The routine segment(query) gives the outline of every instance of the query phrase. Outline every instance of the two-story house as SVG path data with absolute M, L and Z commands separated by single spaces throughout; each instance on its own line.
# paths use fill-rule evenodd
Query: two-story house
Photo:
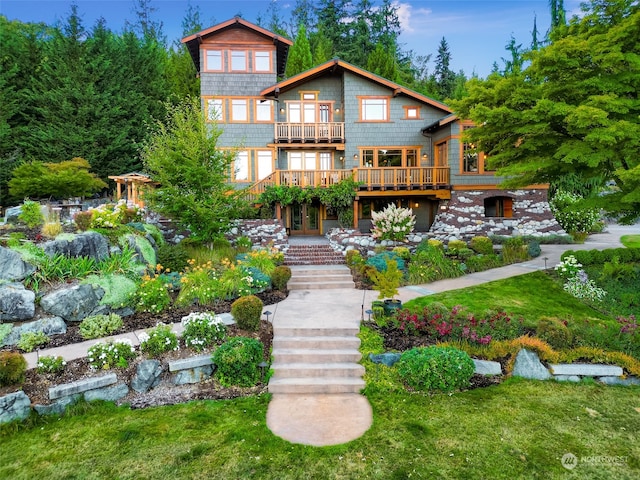
M 560 230 L 549 210 L 545 186 L 535 186 L 524 190 L 506 191 L 498 187 L 501 180 L 486 168 L 484 155 L 460 139 L 464 129 L 473 127 L 472 123 L 458 119 L 447 105 L 338 59 L 334 59 L 283 81 L 291 41 L 237 17 L 182 39 L 190 52 L 200 77 L 203 107 L 207 120 L 215 123 L 223 130 L 218 142 L 219 148 L 238 148 L 230 181 L 240 187 L 249 187 L 256 197 L 269 185 L 329 186 L 349 177 L 361 183 L 354 204 L 354 227 L 366 233 L 371 227 L 371 212 L 379 210 L 391 203 L 412 208 L 417 220 L 416 230 L 451 236 L 494 233 L 498 234 L 554 232 Z M 323 234 L 338 223 L 334 212 L 317 202 L 288 205 L 276 211 L 291 234 Z

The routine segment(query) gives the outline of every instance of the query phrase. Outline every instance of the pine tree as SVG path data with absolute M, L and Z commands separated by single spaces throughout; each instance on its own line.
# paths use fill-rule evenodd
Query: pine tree
M 307 70 L 313 66 L 312 57 L 310 46 L 307 36 L 305 25 L 300 25 L 298 28 L 298 33 L 290 50 L 285 73 L 286 77 L 290 77 Z
M 448 44 L 444 36 L 439 44 L 438 53 L 436 58 L 434 75 L 438 90 L 438 95 L 440 99 L 444 99 L 451 98 L 454 90 L 455 74 L 450 68 L 451 55 Z
M 398 76 L 398 72 L 395 60 L 395 56 L 387 52 L 382 43 L 378 43 L 374 51 L 369 56 L 367 64 L 367 70 L 391 81 L 396 81 Z

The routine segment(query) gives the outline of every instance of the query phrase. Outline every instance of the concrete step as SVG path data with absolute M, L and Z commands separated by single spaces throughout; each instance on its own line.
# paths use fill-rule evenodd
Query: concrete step
M 292 275 L 291 281 L 295 280 L 297 282 L 313 282 L 319 280 L 331 282 L 349 282 L 353 283 L 353 278 L 350 272 L 343 273 L 339 272 L 331 273 L 326 273 L 322 272 L 318 274 L 298 274 L 297 272 L 295 276 Z
M 360 339 L 354 336 L 346 336 L 342 337 L 334 336 L 287 336 L 275 335 L 273 341 L 273 349 L 291 349 L 295 348 L 318 349 L 326 348 L 329 343 L 331 348 L 346 349 L 358 349 L 360 345 Z
M 347 289 L 356 288 L 349 268 L 343 265 L 324 265 L 322 266 L 294 266 L 292 269 L 292 276 L 287 285 L 289 290 L 329 289 L 334 288 Z
M 353 362 L 357 363 L 361 358 L 361 354 L 358 350 L 352 349 L 306 349 L 302 348 L 282 349 L 277 349 L 273 348 L 272 355 L 275 363 L 326 363 L 333 362 L 342 363 Z
M 326 289 L 352 289 L 356 287 L 353 281 L 321 281 L 323 282 L 315 281 L 310 281 L 304 282 L 294 281 L 290 280 L 287 284 L 288 290 L 303 290 Z
M 344 265 L 345 261 L 342 252 L 336 252 L 330 245 L 290 245 L 285 252 L 285 264 L 294 266 L 301 265 Z
M 271 365 L 275 372 L 271 379 L 293 378 L 324 377 L 331 378 L 340 377 L 361 378 L 366 371 L 362 365 L 354 363 L 347 363 L 336 362 L 332 363 L 275 363 Z
M 275 379 L 272 377 L 269 383 L 268 389 L 270 393 L 277 394 L 313 394 L 344 393 L 359 393 L 365 386 L 364 380 L 360 378 L 353 378 L 337 377 L 331 378 L 325 377 L 313 378 L 315 377 L 303 378 L 287 378 Z
M 356 336 L 359 332 L 359 328 L 340 327 L 332 328 L 310 327 L 307 328 L 303 327 L 274 327 L 274 342 L 277 338 L 284 337 L 325 337 L 336 338 L 352 336 Z

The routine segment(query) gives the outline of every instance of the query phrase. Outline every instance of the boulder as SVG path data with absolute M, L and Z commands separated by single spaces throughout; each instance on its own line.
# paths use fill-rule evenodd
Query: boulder
M 512 375 L 529 379 L 544 380 L 551 378 L 551 375 L 548 370 L 540 361 L 536 353 L 525 349 L 522 349 L 517 355 Z
M 0 280 L 17 281 L 21 281 L 31 274 L 35 271 L 35 266 L 32 265 L 24 261 L 18 253 L 12 250 L 0 246 Z
M 63 397 L 50 404 L 46 405 L 37 404 L 33 406 L 35 410 L 39 415 L 60 415 L 64 414 L 67 408 L 72 405 L 78 402 L 82 396 L 81 394 L 76 394 Z
M 127 244 L 137 255 L 136 262 L 146 265 L 155 265 L 156 261 L 156 254 L 153 245 L 146 238 L 139 235 L 129 234 L 124 237 L 124 240 Z
M 48 256 L 52 257 L 56 254 L 62 254 L 69 257 L 89 257 L 99 261 L 109 256 L 109 245 L 107 239 L 102 235 L 96 232 L 88 231 L 73 236 L 71 239 L 63 238 L 46 242 L 41 246 Z
M 11 283 L 0 285 L 0 322 L 9 322 L 26 320 L 32 318 L 35 313 L 35 292 L 26 289 L 21 283 Z
M 0 397 L 0 424 L 11 422 L 15 420 L 23 420 L 29 416 L 31 408 L 31 402 L 27 395 L 22 391 L 19 391 Z
M 400 359 L 401 355 L 400 353 L 391 353 L 375 354 L 369 353 L 369 359 L 374 363 L 379 364 L 383 364 L 390 367 L 392 366 Z
M 211 377 L 214 370 L 213 365 L 207 365 L 199 367 L 179 371 L 174 375 L 173 383 L 176 385 L 192 384 L 201 382 Z
M 8 223 L 14 224 L 18 223 L 18 216 L 22 213 L 22 209 L 20 205 L 15 207 L 7 208 L 5 212 L 5 221 Z
M 129 390 L 128 386 L 125 384 L 119 384 L 117 385 L 88 391 L 84 393 L 84 397 L 87 402 L 95 401 L 98 400 L 115 402 L 123 398 L 128 394 Z
M 75 322 L 79 322 L 89 315 L 98 307 L 100 299 L 104 293 L 101 289 L 93 287 L 87 284 L 81 284 L 53 292 L 46 295 L 41 299 L 40 304 L 44 311 L 50 314 L 62 317 L 66 321 Z
M 158 385 L 160 383 L 162 372 L 162 367 L 160 361 L 156 360 L 144 360 L 138 364 L 136 374 L 133 378 L 131 384 L 132 389 L 139 393 L 143 393 Z
M 13 328 L 7 337 L 3 340 L 2 345 L 16 345 L 23 333 L 32 332 L 42 332 L 48 336 L 66 333 L 67 329 L 66 323 L 64 321 L 61 317 L 46 317 L 32 322 L 24 323 L 21 325 Z

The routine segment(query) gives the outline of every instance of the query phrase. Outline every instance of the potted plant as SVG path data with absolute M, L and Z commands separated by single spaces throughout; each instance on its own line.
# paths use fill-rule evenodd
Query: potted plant
M 402 308 L 401 300 L 393 298 L 399 293 L 398 289 L 400 286 L 403 275 L 399 269 L 396 261 L 392 259 L 386 258 L 385 261 L 386 265 L 386 269 L 382 271 L 372 270 L 368 273 L 373 284 L 373 288 L 379 292 L 378 299 L 384 300 L 384 305 L 385 313 L 389 315 L 395 310 Z

